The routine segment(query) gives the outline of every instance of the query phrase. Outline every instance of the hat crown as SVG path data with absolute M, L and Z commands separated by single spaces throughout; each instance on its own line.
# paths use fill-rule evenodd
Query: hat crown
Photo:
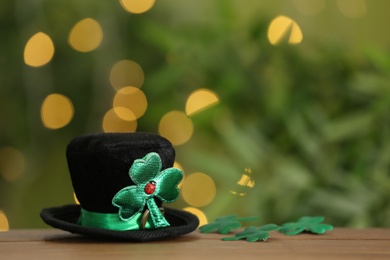
M 175 155 L 175 151 L 170 142 L 164 138 L 158 135 L 149 133 L 100 133 L 96 134 L 90 134 L 76 137 L 68 144 L 66 152 L 67 159 L 73 187 L 77 198 L 82 208 L 89 211 L 103 213 L 113 213 L 118 212 L 118 208 L 112 204 L 112 200 L 116 193 L 125 187 L 129 186 L 134 184 L 129 175 L 129 170 L 134 161 L 143 157 L 150 152 L 155 152 L 160 156 L 162 164 L 162 170 L 173 166 Z M 158 205 L 161 205 L 161 201 L 156 201 Z

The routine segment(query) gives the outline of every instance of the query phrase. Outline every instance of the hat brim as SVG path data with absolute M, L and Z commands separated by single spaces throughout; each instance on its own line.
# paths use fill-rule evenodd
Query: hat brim
M 84 235 L 93 238 L 112 240 L 122 240 L 138 242 L 143 242 L 176 237 L 192 232 L 198 227 L 199 221 L 197 217 L 190 213 L 185 211 L 169 208 L 165 208 L 164 216 L 171 225 L 168 227 L 159 229 L 141 230 L 118 231 L 99 228 L 95 228 L 85 227 L 77 224 L 80 215 L 81 205 L 67 205 L 60 207 L 46 208 L 41 211 L 40 216 L 45 223 L 55 228 L 61 229 L 72 233 Z

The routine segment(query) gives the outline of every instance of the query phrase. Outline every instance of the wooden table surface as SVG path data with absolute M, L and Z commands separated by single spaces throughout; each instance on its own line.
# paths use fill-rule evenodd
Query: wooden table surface
M 99 241 L 93 240 L 80 236 L 71 234 L 64 231 L 52 229 L 38 230 L 13 230 L 6 232 L 0 232 L 0 259 L 53 259 L 57 260 L 64 259 L 142 259 L 259 259 L 381 259 L 390 259 L 390 229 L 371 228 L 367 229 L 355 229 L 337 228 L 322 235 L 302 234 L 295 236 L 286 236 L 277 232 L 270 232 L 271 236 L 266 242 L 226 241 L 220 239 L 227 235 L 211 234 L 202 234 L 197 231 L 187 235 L 173 239 L 155 242 L 139 243 Z

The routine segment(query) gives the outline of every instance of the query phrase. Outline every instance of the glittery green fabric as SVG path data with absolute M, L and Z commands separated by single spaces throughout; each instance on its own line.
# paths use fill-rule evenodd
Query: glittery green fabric
M 175 201 L 179 194 L 178 185 L 182 179 L 183 175 L 180 169 L 174 168 L 168 168 L 162 171 L 161 170 L 162 165 L 160 157 L 157 153 L 152 152 L 146 155 L 144 158 L 135 160 L 129 171 L 129 176 L 136 185 L 132 185 L 124 188 L 117 193 L 112 200 L 112 204 L 119 208 L 119 218 L 123 221 L 127 221 L 133 218 L 144 210 L 145 206 L 147 206 L 150 212 L 151 221 L 154 228 L 161 228 L 169 226 L 169 224 L 160 211 L 154 200 L 155 196 L 163 202 L 171 202 Z M 152 185 L 153 189 L 149 191 L 146 188 Z

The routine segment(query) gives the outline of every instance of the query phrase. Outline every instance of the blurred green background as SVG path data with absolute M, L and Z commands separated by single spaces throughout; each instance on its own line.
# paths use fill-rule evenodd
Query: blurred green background
M 189 182 L 182 185 L 183 195 L 170 207 L 187 208 L 211 220 L 221 215 L 260 216 L 256 224 L 274 223 L 279 224 L 307 215 L 324 215 L 327 223 L 345 227 L 390 227 L 390 36 L 388 32 L 390 0 L 299 0 L 274 1 L 238 0 L 192 1 L 170 0 L 158 1 L 146 12 L 139 14 L 129 13 L 119 1 L 33 0 L 0 1 L 0 223 L 5 231 L 7 219 L 10 229 L 46 227 L 38 216 L 43 207 L 75 203 L 65 156 L 65 148 L 71 138 L 81 134 L 104 131 L 102 124 L 107 111 L 111 110 L 116 90 L 110 82 L 111 68 L 120 60 L 133 60 L 142 68 L 144 79 L 141 89 L 147 100 L 147 110 L 136 122 L 122 122 L 131 125 L 135 131 L 159 132 L 162 118 L 171 111 L 184 112 L 190 94 L 201 88 L 209 90 L 220 102 L 186 118 L 184 123 L 190 126 L 185 143 L 175 145 L 177 158 Z M 76 51 L 69 42 L 70 33 L 75 24 L 90 17 L 100 25 L 103 37 L 97 48 L 86 52 Z M 42 113 L 44 100 L 52 93 L 62 94 L 72 105 L 72 115 L 69 122 L 56 129 L 45 127 Z M 29 66 L 24 55 L 28 40 L 39 31 L 49 36 L 54 46 L 54 54 L 48 63 L 37 67 Z M 271 24 L 282 15 L 289 22 L 275 27 L 276 43 L 272 43 Z M 179 123 L 173 137 L 181 134 Z M 291 42 L 291 35 L 298 37 L 298 42 Z M 304 38 L 299 39 L 299 30 Z

